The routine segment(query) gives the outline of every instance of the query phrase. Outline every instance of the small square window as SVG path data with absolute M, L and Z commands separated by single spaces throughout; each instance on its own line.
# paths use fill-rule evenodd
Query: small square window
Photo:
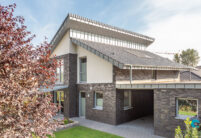
M 186 119 L 187 117 L 191 118 L 193 117 L 197 117 L 198 113 L 198 100 L 196 99 L 179 98 L 177 98 L 176 102 L 176 106 L 177 110 L 176 108 L 177 117 L 180 119 Z
M 100 93 L 95 92 L 94 97 L 95 109 L 97 109 L 102 110 L 103 108 L 103 95 L 104 94 Z

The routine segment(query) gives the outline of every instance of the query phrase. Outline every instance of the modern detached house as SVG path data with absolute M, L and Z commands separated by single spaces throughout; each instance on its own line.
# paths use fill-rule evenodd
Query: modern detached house
M 177 125 L 183 125 L 183 120 L 187 117 L 201 117 L 201 83 L 194 81 L 180 81 L 180 71 L 185 70 L 189 70 L 192 68 L 179 64 L 175 63 L 166 58 L 161 57 L 146 50 L 148 46 L 154 42 L 153 38 L 115 27 L 95 21 L 75 15 L 69 14 L 64 21 L 52 40 L 51 43 L 53 45 L 51 58 L 56 58 L 63 63 L 61 67 L 57 69 L 57 73 L 58 81 L 54 88 L 47 90 L 54 95 L 54 101 L 62 105 L 61 113 L 68 117 L 86 116 L 85 118 L 114 125 L 116 125 L 148 115 L 153 115 L 154 129 L 155 134 L 170 137 L 174 134 L 174 130 Z M 185 106 L 190 109 L 184 110 Z

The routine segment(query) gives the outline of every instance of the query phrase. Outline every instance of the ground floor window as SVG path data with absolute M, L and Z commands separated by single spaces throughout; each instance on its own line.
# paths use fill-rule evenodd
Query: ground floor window
M 59 108 L 60 106 L 58 113 L 63 114 L 64 112 L 64 91 L 54 91 L 54 94 L 53 99 L 54 103 L 56 103 Z
M 180 98 L 177 98 L 176 101 L 176 106 L 177 104 L 176 109 L 177 117 L 182 119 L 186 119 L 187 117 L 191 118 L 193 117 L 197 117 L 198 113 L 198 100 L 196 99 Z
M 131 108 L 131 91 L 124 91 L 124 110 L 126 110 L 130 108 Z
M 95 108 L 98 109 L 102 110 L 103 108 L 103 94 L 98 92 L 95 92 L 94 97 Z

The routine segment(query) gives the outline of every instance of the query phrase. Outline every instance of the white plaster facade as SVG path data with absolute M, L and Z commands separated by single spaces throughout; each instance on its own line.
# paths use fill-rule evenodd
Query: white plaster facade
M 85 83 L 112 83 L 113 79 L 113 75 L 112 77 L 113 71 L 113 66 L 112 64 L 97 56 L 86 50 L 81 47 L 77 46 L 77 52 L 78 56 L 77 61 L 77 67 L 78 77 L 77 79 L 79 84 L 79 68 L 80 70 L 79 63 L 79 59 L 83 57 L 86 57 L 87 59 L 87 82 Z
M 78 55 L 77 62 L 77 74 L 78 78 L 77 79 L 79 84 L 79 58 L 82 57 L 86 57 L 87 59 L 87 82 L 85 83 L 112 83 L 113 79 L 112 73 L 113 71 L 113 66 L 112 64 L 97 56 L 78 46 L 77 46 L 70 41 L 70 32 L 68 31 L 64 36 L 55 49 L 52 53 L 51 57 L 55 56 L 59 56 L 71 53 L 74 53 Z

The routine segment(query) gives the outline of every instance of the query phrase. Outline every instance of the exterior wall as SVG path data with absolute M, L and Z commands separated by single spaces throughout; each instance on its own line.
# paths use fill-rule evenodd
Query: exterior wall
M 86 94 L 86 113 L 85 117 L 88 119 L 97 121 L 111 124 L 115 125 L 116 123 L 116 92 L 115 85 L 112 83 L 109 83 L 105 84 L 78 84 L 78 91 L 81 92 L 85 92 Z M 94 92 L 97 92 L 95 91 L 102 92 L 103 94 L 103 110 L 94 109 Z
M 67 85 L 68 87 L 68 89 L 65 89 L 64 92 L 64 115 L 67 117 L 71 117 L 78 116 L 78 95 L 76 83 L 77 81 L 77 54 L 67 54 L 60 56 L 56 57 L 57 59 L 61 59 L 61 57 L 64 61 L 64 84 L 55 84 L 58 85 Z
M 124 110 L 124 90 L 121 90 L 117 89 L 117 113 L 116 111 L 117 124 L 118 124 L 133 120 L 147 115 L 152 115 L 153 113 L 153 90 L 132 90 L 131 93 L 131 105 L 133 108 L 126 110 Z
M 152 70 L 132 70 L 132 75 L 133 81 L 157 81 L 152 79 Z M 157 80 L 166 80 L 175 81 L 179 81 L 179 71 L 157 71 Z M 117 81 L 130 81 L 130 70 L 128 69 L 120 69 L 116 67 L 114 67 L 115 79 Z
M 157 89 L 159 90 L 154 90 L 154 128 L 155 134 L 168 137 L 174 137 L 174 132 L 175 128 L 179 125 L 183 128 L 184 128 L 184 124 L 183 122 L 184 120 L 174 118 L 176 117 L 176 98 L 191 98 L 198 99 L 198 116 L 201 117 L 201 102 L 200 104 L 201 98 L 201 90 L 189 89 L 173 89 L 163 90 Z
M 70 33 L 69 31 L 67 32 L 66 33 L 63 37 L 62 39 L 54 50 L 52 54 L 51 53 L 51 57 L 56 56 L 54 55 L 59 56 L 64 55 L 70 53 L 76 53 L 75 48 L 75 46 L 71 43 L 70 38 Z
M 86 57 L 87 59 L 87 83 L 112 83 L 113 81 L 113 65 L 110 63 L 99 57 L 98 57 L 90 52 L 89 52 L 81 47 L 77 46 L 77 52 L 78 56 L 77 63 L 78 68 L 77 73 L 78 71 L 77 79 L 79 84 L 79 58 L 82 57 Z
M 181 81 L 189 81 L 191 77 L 192 82 L 193 81 L 201 81 L 201 77 L 197 75 L 192 72 L 191 73 L 188 71 L 184 71 L 180 73 L 180 77 Z

